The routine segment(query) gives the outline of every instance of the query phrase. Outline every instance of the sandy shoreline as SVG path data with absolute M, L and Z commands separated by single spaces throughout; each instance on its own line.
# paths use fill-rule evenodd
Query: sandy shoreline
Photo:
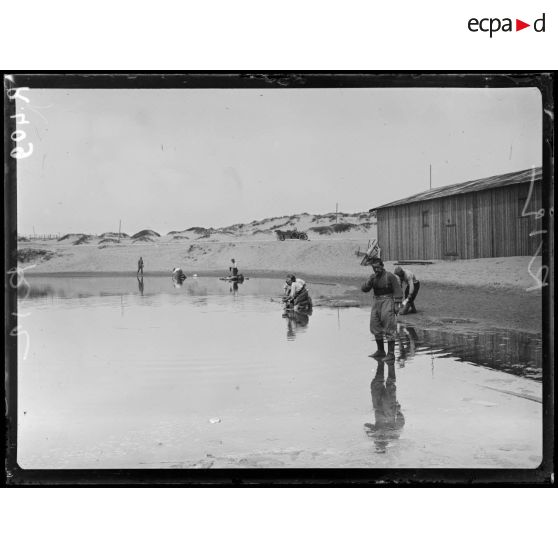
M 276 278 L 281 282 L 287 273 L 296 273 L 310 283 L 327 283 L 336 287 L 329 303 L 344 301 L 348 304 L 365 306 L 370 304 L 370 296 L 360 292 L 360 286 L 369 276 L 371 268 L 359 266 L 361 258 L 355 254 L 366 247 L 365 239 L 322 239 L 305 242 L 294 240 L 281 242 L 270 240 L 257 241 L 241 238 L 230 242 L 215 241 L 171 242 L 164 240 L 147 244 L 122 244 L 101 249 L 96 245 L 63 245 L 55 241 L 19 243 L 19 251 L 44 251 L 43 255 L 32 257 L 19 263 L 28 277 L 77 277 L 136 276 L 137 261 L 141 255 L 145 263 L 145 276 L 169 276 L 173 266 L 180 266 L 189 278 L 193 275 L 214 277 L 227 276 L 231 256 L 237 260 L 241 273 L 248 277 Z M 540 290 L 527 290 L 535 283 L 532 275 L 541 265 L 540 258 L 512 257 L 448 261 L 434 260 L 431 265 L 408 265 L 422 283 L 417 303 L 419 314 L 406 316 L 405 320 L 416 325 L 439 327 L 499 328 L 538 333 L 542 331 L 542 302 Z M 387 270 L 392 270 L 396 262 L 385 262 Z
M 166 275 L 176 266 L 182 267 L 186 274 L 227 274 L 231 258 L 235 258 L 242 273 L 249 275 L 278 274 L 282 276 L 289 272 L 315 276 L 344 278 L 367 277 L 371 269 L 360 265 L 361 258 L 355 253 L 366 248 L 366 239 L 332 239 L 307 241 L 257 241 L 240 238 L 233 242 L 214 241 L 172 242 L 165 240 L 138 245 L 125 243 L 103 247 L 94 244 L 70 245 L 51 241 L 19 243 L 18 250 L 21 256 L 20 265 L 26 268 L 26 273 L 80 273 L 135 274 L 139 257 L 145 261 L 144 274 Z M 432 265 L 408 265 L 420 280 L 465 286 L 527 289 L 535 284 L 531 273 L 536 273 L 542 263 L 540 257 L 510 257 L 450 261 L 432 260 Z M 396 262 L 385 261 L 386 269 L 392 270 Z

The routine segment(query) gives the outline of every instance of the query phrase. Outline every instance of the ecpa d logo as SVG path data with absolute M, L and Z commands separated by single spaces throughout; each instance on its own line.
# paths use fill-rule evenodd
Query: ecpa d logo
M 499 32 L 507 32 L 520 31 L 529 27 L 532 25 L 516 18 L 515 19 L 515 29 L 512 22 L 513 18 L 471 18 L 468 22 L 468 29 L 472 32 L 488 32 L 491 39 L 493 34 Z M 535 32 L 545 32 L 545 13 L 533 22 L 532 27 Z

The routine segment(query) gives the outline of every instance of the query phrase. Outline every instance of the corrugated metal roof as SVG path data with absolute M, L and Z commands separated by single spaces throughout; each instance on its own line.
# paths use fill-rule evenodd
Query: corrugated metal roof
M 418 202 L 439 198 L 457 195 L 466 194 L 471 192 L 497 188 L 530 181 L 534 175 L 534 180 L 540 180 L 542 177 L 542 167 L 504 174 L 436 188 L 419 193 L 409 197 L 398 200 L 379 206 L 370 209 L 369 211 Z

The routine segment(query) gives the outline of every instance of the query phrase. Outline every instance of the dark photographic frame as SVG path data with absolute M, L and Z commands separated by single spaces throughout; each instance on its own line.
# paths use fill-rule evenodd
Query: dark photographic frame
M 414 72 L 410 73 L 281 73 L 255 72 L 220 74 L 150 73 L 69 73 L 64 74 L 14 73 L 4 76 L 4 150 L 5 172 L 4 205 L 5 341 L 6 357 L 5 393 L 6 410 L 6 484 L 11 485 L 113 485 L 266 486 L 320 486 L 343 485 L 349 486 L 398 485 L 548 485 L 553 483 L 554 461 L 554 312 L 553 245 L 554 111 L 553 88 L 555 77 L 551 72 L 479 73 Z M 15 101 L 7 92 L 18 87 L 107 89 L 208 88 L 429 88 L 509 88 L 536 87 L 541 92 L 543 176 L 543 198 L 545 213 L 541 220 L 541 228 L 548 232 L 543 236 L 542 263 L 549 268 L 548 285 L 541 289 L 542 302 L 543 370 L 543 461 L 537 469 L 211 469 L 207 470 L 167 469 L 96 469 L 41 470 L 22 469 L 17 462 L 17 290 L 9 279 L 10 270 L 17 268 L 17 159 L 11 155 L 16 145 L 13 136 L 15 129 Z

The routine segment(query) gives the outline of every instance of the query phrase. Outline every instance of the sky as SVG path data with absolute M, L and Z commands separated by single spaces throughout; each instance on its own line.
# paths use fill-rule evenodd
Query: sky
M 542 100 L 536 88 L 488 89 L 369 88 L 365 89 L 194 89 L 98 89 L 32 89 L 24 93 L 30 102 L 18 100 L 17 107 L 30 122 L 17 125 L 27 135 L 20 145 L 33 144 L 33 154 L 18 161 L 18 230 L 20 234 L 97 233 L 117 231 L 121 219 L 123 232 L 131 234 L 148 227 L 162 234 L 195 226 L 217 227 L 303 212 L 321 214 L 335 211 L 358 212 L 429 189 L 429 165 L 432 165 L 432 188 L 542 165 Z

